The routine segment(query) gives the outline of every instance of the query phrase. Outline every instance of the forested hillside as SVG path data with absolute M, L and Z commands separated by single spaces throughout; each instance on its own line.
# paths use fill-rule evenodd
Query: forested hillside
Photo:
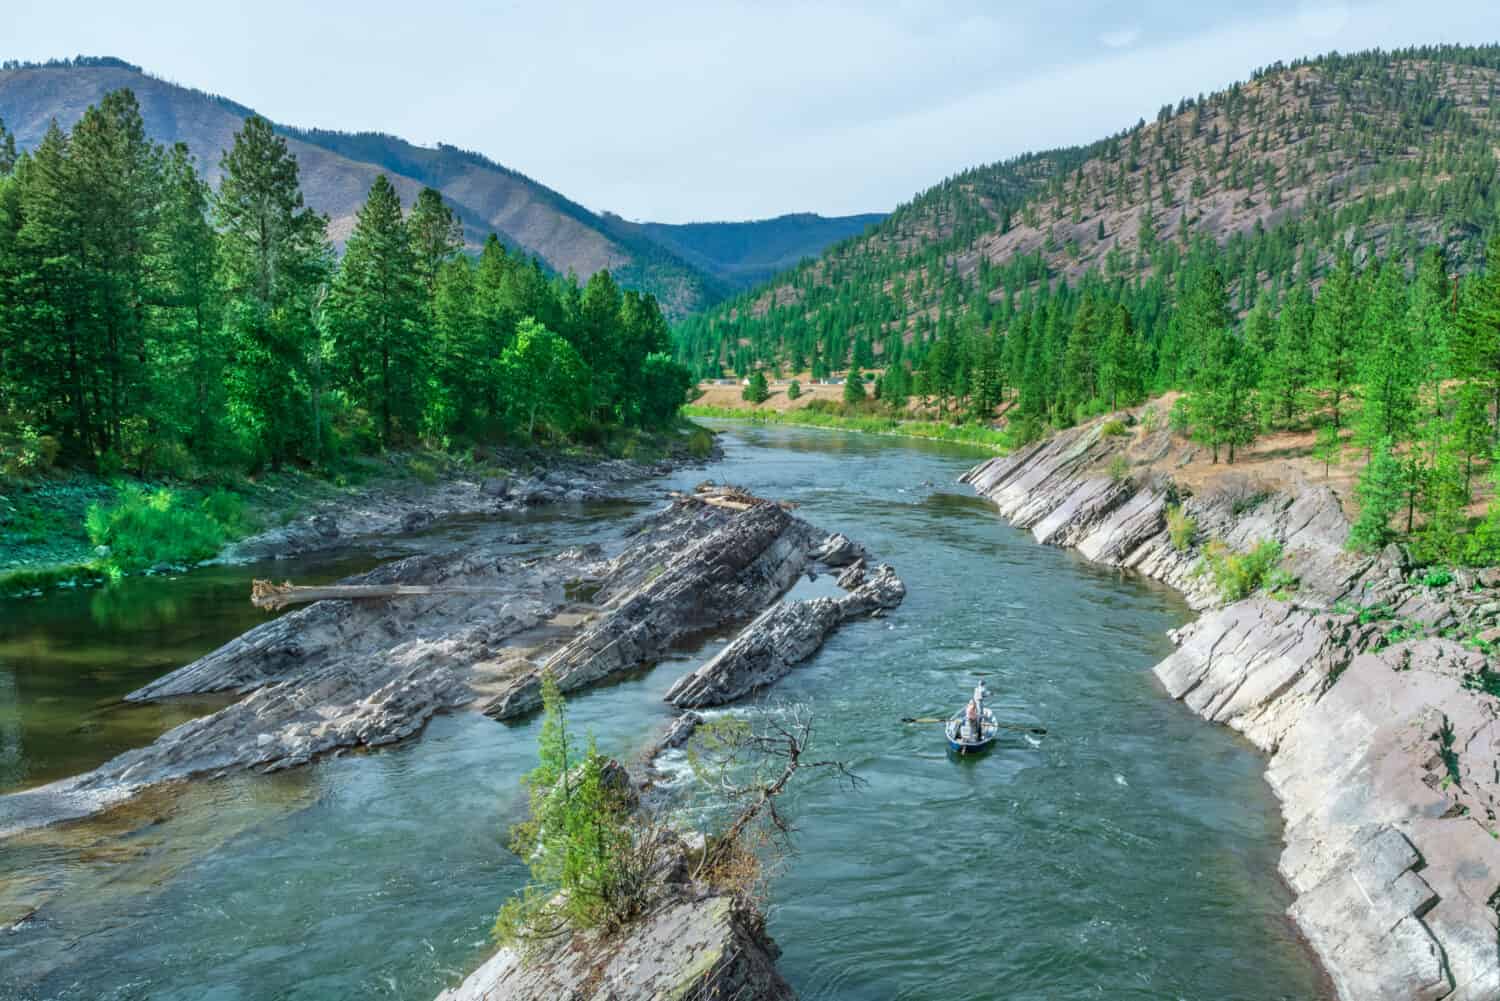
M 1407 528 L 1425 525 L 1430 550 L 1460 559 L 1467 513 L 1500 433 L 1500 266 L 1485 272 L 1486 243 L 1497 234 L 1500 47 L 1373 52 L 1273 66 L 1223 93 L 1189 99 L 1092 146 L 1030 155 L 953 177 L 903 206 L 872 231 L 677 329 L 678 356 L 702 377 L 724 371 L 884 369 L 875 389 L 888 407 L 919 395 L 939 416 L 988 422 L 1002 416 L 1017 441 L 1172 389 L 1188 391 L 1171 419 L 1232 463 L 1237 448 L 1269 430 L 1317 427 L 1328 455 L 1353 446 L 1370 460 L 1370 509 L 1386 513 L 1360 530 L 1367 542 L 1383 542 L 1396 507 L 1405 507 Z
M 382 133 L 355 133 L 276 126 L 299 163 L 305 199 L 310 207 L 329 216 L 329 233 L 341 249 L 374 177 L 385 173 L 408 209 L 424 186 L 438 190 L 460 219 L 467 248 L 476 252 L 493 233 L 512 251 L 539 258 L 548 271 L 587 277 L 606 268 L 622 286 L 654 293 L 670 316 L 705 307 L 864 228 L 879 216 L 836 218 L 800 215 L 759 222 L 676 226 L 628 222 L 611 213 L 595 213 L 522 174 L 476 153 L 443 144 L 428 149 Z M 220 157 L 251 110 L 235 101 L 163 81 L 120 59 L 81 57 L 42 65 L 7 63 L 0 67 L 0 114 L 22 150 L 36 147 L 54 118 L 66 130 L 109 91 L 128 87 L 136 95 L 148 138 L 167 146 L 185 142 L 211 184 L 218 184 Z
M 582 287 L 489 238 L 476 258 L 462 252 L 464 230 L 451 204 L 434 188 L 421 188 L 406 210 L 395 183 L 376 173 L 335 256 L 328 219 L 305 204 L 300 160 L 266 120 L 251 116 L 230 136 L 212 189 L 185 143 L 165 148 L 152 141 L 134 93 L 118 89 L 84 111 L 70 131 L 52 123 L 33 150 L 16 155 L 15 138 L 0 125 L 0 458 L 7 473 L 31 473 L 57 460 L 113 472 L 126 470 L 146 476 L 302 462 L 322 464 L 342 453 L 418 441 L 440 444 L 598 434 L 611 427 L 660 427 L 673 421 L 687 389 L 688 374 L 668 357 L 668 327 L 653 295 L 620 290 L 607 270 L 596 271 Z

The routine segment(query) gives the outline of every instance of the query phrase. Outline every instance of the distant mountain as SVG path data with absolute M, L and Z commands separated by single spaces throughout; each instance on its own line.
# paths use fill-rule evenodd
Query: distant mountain
M 532 179 L 474 153 L 446 145 L 426 149 L 389 135 L 277 126 L 298 159 L 307 203 L 331 218 L 330 232 L 339 243 L 348 235 L 374 177 L 386 172 L 408 206 L 424 185 L 439 189 L 461 215 L 469 242 L 477 247 L 491 231 L 512 247 L 538 256 L 559 274 L 572 270 L 582 278 L 608 267 L 624 286 L 653 291 L 675 317 L 707 306 L 747 285 L 746 270 L 767 272 L 816 253 L 865 223 L 796 215 L 762 223 L 725 224 L 737 234 L 766 226 L 778 249 L 770 257 L 733 244 L 733 240 L 693 237 L 702 228 L 629 223 L 611 214 L 597 214 Z M 0 116 L 24 148 L 35 146 L 54 117 L 66 129 L 109 91 L 125 87 L 135 92 L 149 134 L 160 143 L 186 142 L 212 183 L 218 181 L 220 156 L 251 109 L 232 100 L 161 80 L 120 59 L 82 58 L 39 65 L 7 63 L 0 70 Z
M 882 212 L 830 218 L 803 212 L 759 221 L 676 224 L 644 223 L 634 224 L 616 220 L 620 225 L 633 228 L 688 261 L 745 289 L 822 252 L 827 246 L 860 234 L 886 217 Z
M 1421 245 L 1440 244 L 1452 268 L 1470 270 L 1481 260 L 1486 237 L 1500 226 L 1500 46 L 1446 46 L 1321 57 L 1268 67 L 1229 89 L 1163 107 L 1152 119 L 1085 146 L 1045 151 L 966 171 L 923 192 L 859 237 L 831 246 L 821 257 L 784 272 L 764 285 L 679 325 L 681 355 L 701 371 L 818 357 L 837 369 L 855 352 L 900 357 L 903 345 L 928 342 L 942 325 L 973 316 L 981 327 L 1004 322 L 1004 304 L 1045 285 L 1143 283 L 1170 297 L 1187 260 L 1211 258 L 1229 282 L 1237 309 L 1246 310 L 1261 289 L 1285 290 L 1295 274 L 1322 275 L 1346 245 L 1361 259 L 1390 253 L 1408 261 Z

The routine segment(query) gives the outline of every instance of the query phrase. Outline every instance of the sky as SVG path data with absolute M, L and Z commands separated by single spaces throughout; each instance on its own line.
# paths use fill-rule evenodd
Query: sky
M 447 1 L 435 7 L 407 2 L 184 0 L 2 0 L 0 58 L 35 60 L 79 54 L 118 56 L 158 76 L 232 98 L 286 125 L 389 132 L 426 146 L 440 141 L 483 153 L 583 203 L 630 219 L 672 222 L 759 218 L 800 211 L 840 214 L 886 211 L 955 172 L 1031 150 L 1088 142 L 1153 116 L 1163 104 L 1224 87 L 1266 63 L 1320 53 L 1435 42 L 1500 42 L 1492 0 L 1258 0 L 1126 3 L 1097 0 L 867 0 L 861 2 L 666 0 Z

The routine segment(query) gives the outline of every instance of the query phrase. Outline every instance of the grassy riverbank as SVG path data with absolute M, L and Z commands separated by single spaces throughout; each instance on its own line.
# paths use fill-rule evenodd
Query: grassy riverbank
M 884 415 L 832 412 L 824 409 L 811 407 L 789 410 L 775 410 L 740 407 L 690 405 L 684 408 L 684 414 L 691 417 L 734 419 L 755 422 L 817 427 L 976 445 L 1003 454 L 1013 448 L 1015 443 L 1010 433 L 982 425 L 956 425 L 937 421 L 902 419 Z
M 449 480 L 502 478 L 539 469 L 558 459 L 626 459 L 646 463 L 674 457 L 705 458 L 714 447 L 709 433 L 685 421 L 676 428 L 661 432 L 616 431 L 596 443 L 541 447 L 477 448 L 455 453 L 421 449 L 350 458 L 320 470 L 290 467 L 253 476 L 230 472 L 208 472 L 193 478 L 108 477 L 80 470 L 48 470 L 26 478 L 0 476 L 0 597 L 26 595 L 59 586 L 92 586 L 123 575 L 164 567 L 185 567 L 210 558 L 232 542 L 297 519 L 363 491 L 411 492 Z

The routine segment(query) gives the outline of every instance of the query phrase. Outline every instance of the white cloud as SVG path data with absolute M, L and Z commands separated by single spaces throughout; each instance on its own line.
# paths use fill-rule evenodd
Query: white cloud
M 1135 43 L 1141 36 L 1140 28 L 1132 27 L 1118 29 L 1106 32 L 1099 36 L 1099 40 L 1105 47 L 1113 49 L 1127 48 Z

